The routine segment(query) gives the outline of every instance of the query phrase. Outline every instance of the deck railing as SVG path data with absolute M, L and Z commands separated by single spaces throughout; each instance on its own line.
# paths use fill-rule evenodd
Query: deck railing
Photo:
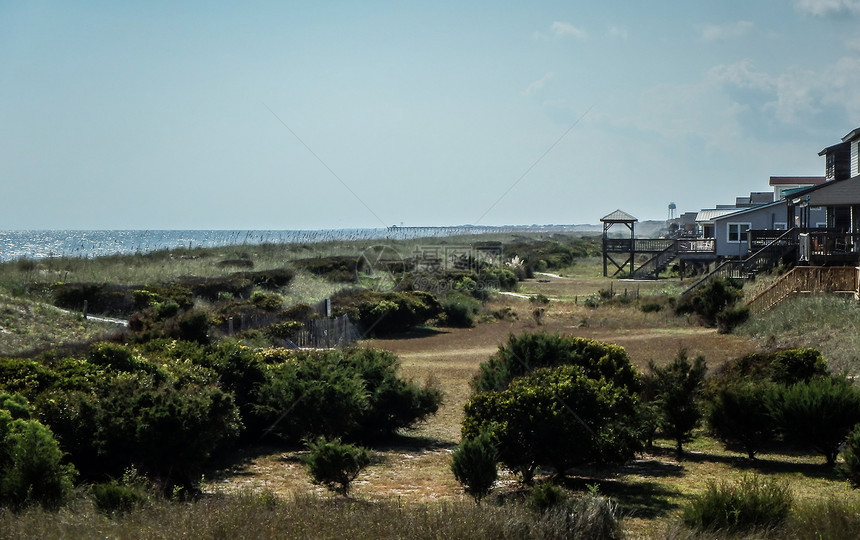
M 746 304 L 752 314 L 759 314 L 767 311 L 789 296 L 800 293 L 858 293 L 858 269 L 854 267 L 806 267 L 795 267 L 766 289 L 761 292 Z
M 791 240 L 797 233 L 795 228 L 773 236 L 769 242 L 744 259 L 724 261 L 712 271 L 695 282 L 680 295 L 682 299 L 688 298 L 697 288 L 714 279 L 724 278 L 745 279 L 749 274 L 771 268 L 797 248 Z

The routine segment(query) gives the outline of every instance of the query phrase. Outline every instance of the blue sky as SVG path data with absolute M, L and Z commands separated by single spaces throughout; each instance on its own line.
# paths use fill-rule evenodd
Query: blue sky
M 246 2 L 0 2 L 0 229 L 305 229 L 413 225 L 594 223 L 618 207 L 643 219 L 665 219 L 670 201 L 683 212 L 733 202 L 736 196 L 769 189 L 769 175 L 822 175 L 825 163 L 816 153 L 860 125 L 860 0 L 752 0 L 744 2 L 574 2 Z

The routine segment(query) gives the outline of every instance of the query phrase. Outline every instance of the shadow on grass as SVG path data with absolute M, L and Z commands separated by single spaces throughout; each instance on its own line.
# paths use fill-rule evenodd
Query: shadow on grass
M 379 337 L 380 339 L 387 340 L 402 340 L 415 339 L 429 337 L 440 334 L 446 334 L 450 333 L 449 331 L 431 327 L 419 326 L 404 332 L 393 334 L 387 334 Z
M 764 474 L 800 474 L 809 478 L 836 480 L 840 478 L 834 467 L 828 466 L 821 455 L 821 461 L 815 463 L 793 461 L 789 458 L 808 457 L 815 454 L 802 453 L 797 455 L 791 454 L 785 454 L 786 460 L 779 459 L 778 455 L 770 454 L 766 458 L 761 457 L 751 460 L 745 455 L 730 455 L 705 452 L 685 452 L 678 463 L 721 463 L 736 469 Z M 673 452 L 668 453 L 674 456 Z
M 678 509 L 679 505 L 671 500 L 686 497 L 678 489 L 653 481 L 638 481 L 610 479 L 567 478 L 564 482 L 565 487 L 579 491 L 587 491 L 596 484 L 600 494 L 616 499 L 624 516 L 637 518 L 652 519 L 664 516 Z

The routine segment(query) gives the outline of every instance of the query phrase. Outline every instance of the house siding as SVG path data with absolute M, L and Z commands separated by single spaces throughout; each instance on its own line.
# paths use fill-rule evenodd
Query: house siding
M 720 217 L 714 220 L 715 226 L 715 241 L 716 255 L 726 257 L 741 257 L 747 255 L 748 249 L 748 242 L 728 242 L 729 224 L 739 223 L 748 224 L 751 230 L 773 230 L 775 223 L 785 223 L 787 214 L 786 205 L 783 203 L 750 210 L 745 212 Z
M 850 176 L 853 177 L 860 175 L 860 157 L 858 157 L 860 154 L 860 140 L 851 142 L 850 159 Z

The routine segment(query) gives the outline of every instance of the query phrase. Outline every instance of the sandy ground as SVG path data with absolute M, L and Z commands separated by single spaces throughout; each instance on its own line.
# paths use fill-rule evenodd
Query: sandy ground
M 719 333 L 668 314 L 643 314 L 634 307 L 589 309 L 577 301 L 552 300 L 538 323 L 532 314 L 534 307 L 527 298 L 503 297 L 486 307 L 490 310 L 508 307 L 515 316 L 480 323 L 473 328 L 427 330 L 391 339 L 367 340 L 360 345 L 388 349 L 400 357 L 402 375 L 418 382 L 432 381 L 443 389 L 445 401 L 438 413 L 416 430 L 389 446 L 374 448 L 378 462 L 367 469 L 355 483 L 355 495 L 376 498 L 394 497 L 417 501 L 462 498 L 462 490 L 448 470 L 450 453 L 458 441 L 463 408 L 470 395 L 469 382 L 481 364 L 513 333 L 543 331 L 591 338 L 624 346 L 635 365 L 644 369 L 651 360 L 659 364 L 669 361 L 683 348 L 691 356 L 703 354 L 711 368 L 729 359 L 757 350 L 757 344 L 747 339 Z M 284 495 L 297 492 L 321 491 L 310 483 L 299 458 L 300 452 L 256 447 L 230 468 L 212 474 L 207 490 L 267 490 Z M 552 276 L 540 276 L 549 280 L 545 283 L 529 283 L 531 290 L 554 292 L 580 286 L 580 281 Z M 637 284 L 628 284 L 632 292 Z

